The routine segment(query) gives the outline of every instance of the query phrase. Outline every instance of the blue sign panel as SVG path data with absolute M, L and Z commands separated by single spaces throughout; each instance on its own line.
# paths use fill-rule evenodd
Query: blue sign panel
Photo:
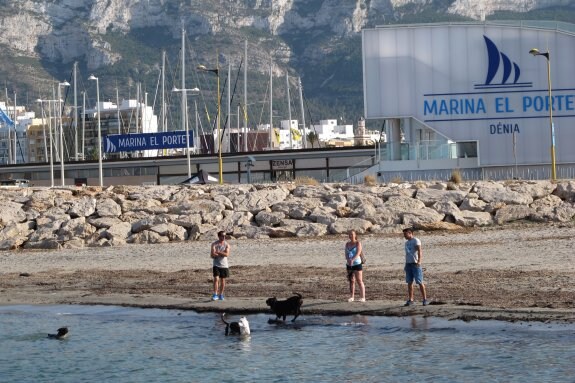
M 127 152 L 131 151 L 148 150 L 175 148 L 187 148 L 185 131 L 172 131 L 174 132 L 152 133 L 116 135 L 109 135 L 104 137 L 104 152 L 108 153 Z M 193 147 L 193 131 L 189 131 L 189 146 Z

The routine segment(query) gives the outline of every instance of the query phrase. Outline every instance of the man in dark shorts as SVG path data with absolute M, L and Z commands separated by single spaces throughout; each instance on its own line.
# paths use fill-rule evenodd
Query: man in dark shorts
M 229 276 L 229 270 L 228 259 L 230 252 L 230 246 L 225 240 L 225 231 L 218 231 L 218 240 L 212 243 L 211 248 L 211 257 L 213 260 L 213 275 L 214 279 L 213 284 L 213 291 L 212 300 L 224 300 L 224 291 L 226 283 L 226 280 Z

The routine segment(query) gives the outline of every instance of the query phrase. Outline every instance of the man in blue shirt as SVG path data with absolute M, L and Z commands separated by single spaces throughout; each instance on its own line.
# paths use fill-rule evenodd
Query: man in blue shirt
M 428 303 L 426 296 L 426 290 L 423 281 L 423 273 L 421 265 L 422 261 L 422 254 L 421 241 L 413 236 L 413 231 L 410 227 L 403 230 L 404 239 L 406 239 L 405 246 L 405 254 L 406 258 L 405 265 L 406 281 L 408 289 L 408 299 L 404 306 L 410 306 L 414 304 L 414 287 L 413 289 L 414 282 L 418 284 L 423 300 L 423 304 L 425 307 Z

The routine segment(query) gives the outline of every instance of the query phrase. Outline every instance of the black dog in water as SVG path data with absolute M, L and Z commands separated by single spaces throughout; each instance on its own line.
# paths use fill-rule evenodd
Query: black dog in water
M 266 303 L 276 315 L 276 319 L 277 321 L 281 316 L 285 322 L 286 316 L 290 315 L 294 315 L 292 321 L 293 323 L 301 313 L 301 307 L 303 302 L 302 295 L 298 293 L 294 293 L 295 295 L 285 300 L 280 301 L 276 299 L 276 297 L 266 299 Z
M 226 324 L 225 335 L 231 334 L 232 335 L 250 335 L 250 330 L 249 323 L 245 317 L 241 317 L 238 322 L 227 322 L 225 319 L 225 313 L 222 313 L 221 316 L 222 321 Z
M 57 334 L 48 334 L 48 338 L 59 339 L 64 339 L 68 336 L 69 332 L 67 327 L 62 327 L 57 330 Z

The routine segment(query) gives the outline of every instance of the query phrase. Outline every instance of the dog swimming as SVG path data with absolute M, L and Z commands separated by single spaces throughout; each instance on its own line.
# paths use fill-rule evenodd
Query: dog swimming
M 285 300 L 279 300 L 275 297 L 266 299 L 266 303 L 271 309 L 276 316 L 277 321 L 281 316 L 285 322 L 287 315 L 294 315 L 292 321 L 293 323 L 300 314 L 301 316 L 301 308 L 303 301 L 302 295 L 298 293 L 294 293 L 295 295 Z
M 242 316 L 237 322 L 227 322 L 225 319 L 225 313 L 222 313 L 221 316 L 222 321 L 226 324 L 225 335 L 250 335 L 250 330 L 249 323 L 246 317 Z
M 69 331 L 67 327 L 62 327 L 58 329 L 56 334 L 48 334 L 48 338 L 57 339 L 64 339 L 68 337 Z

